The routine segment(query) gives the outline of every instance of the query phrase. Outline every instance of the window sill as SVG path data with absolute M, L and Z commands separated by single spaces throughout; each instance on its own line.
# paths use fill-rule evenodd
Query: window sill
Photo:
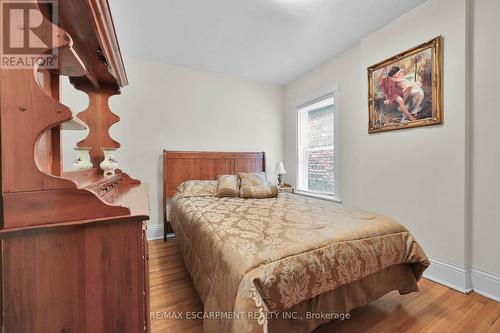
M 296 194 L 308 197 L 335 202 L 338 203 L 342 203 L 342 201 L 341 199 L 331 195 L 329 195 L 314 193 L 309 192 L 301 191 L 296 190 L 295 193 Z

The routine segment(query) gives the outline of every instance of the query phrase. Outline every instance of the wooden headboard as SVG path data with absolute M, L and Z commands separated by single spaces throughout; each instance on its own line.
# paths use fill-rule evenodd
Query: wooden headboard
M 164 230 L 164 237 L 166 240 L 166 232 L 170 232 L 170 226 L 167 220 L 167 211 L 166 209 L 167 199 L 175 194 L 179 185 L 186 180 L 215 180 L 218 175 L 225 174 L 236 174 L 240 172 L 258 172 L 265 171 L 265 152 L 204 152 L 182 151 L 171 151 L 163 150 L 163 190 Z

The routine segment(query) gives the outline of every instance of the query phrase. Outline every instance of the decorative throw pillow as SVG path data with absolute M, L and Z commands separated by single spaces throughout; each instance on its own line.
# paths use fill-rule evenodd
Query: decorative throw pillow
M 218 182 L 215 180 L 188 180 L 180 184 L 177 188 L 180 193 L 182 197 L 188 197 L 201 196 L 199 197 L 208 196 L 215 196 L 216 191 Z
M 274 198 L 278 196 L 278 187 L 275 185 L 242 185 L 240 189 L 240 197 L 245 198 Z
M 216 178 L 218 179 L 218 183 L 216 192 L 216 196 L 219 197 L 237 197 L 239 192 L 239 183 L 238 176 L 236 175 L 220 175 Z
M 250 185 L 248 186 L 263 185 L 269 185 L 269 183 L 266 178 L 266 176 L 264 172 L 258 172 L 256 173 L 239 173 L 238 175 L 240 179 L 241 186 Z

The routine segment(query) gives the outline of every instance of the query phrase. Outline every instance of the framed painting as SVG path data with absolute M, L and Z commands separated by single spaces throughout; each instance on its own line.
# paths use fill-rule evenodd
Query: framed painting
M 369 116 L 369 133 L 373 133 L 400 129 L 439 124 L 443 124 L 442 95 L 441 87 L 442 73 L 442 37 L 440 36 L 372 66 L 368 67 L 368 82 L 369 92 L 368 96 Z

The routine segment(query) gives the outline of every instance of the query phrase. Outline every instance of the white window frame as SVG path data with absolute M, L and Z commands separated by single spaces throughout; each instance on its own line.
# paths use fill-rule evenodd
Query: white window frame
M 296 182 L 297 188 L 295 192 L 300 195 L 302 195 L 342 203 L 340 192 L 341 187 L 340 176 L 340 116 L 339 89 L 335 88 L 326 93 L 321 94 L 307 99 L 304 99 L 302 103 L 297 103 L 295 108 L 296 116 L 296 161 L 295 165 L 296 169 Z M 301 110 L 319 102 L 324 99 L 331 98 L 332 96 L 334 100 L 333 108 L 334 118 L 334 181 L 334 193 L 330 194 L 323 192 L 301 190 L 298 185 L 302 182 L 306 181 L 300 173 L 300 155 L 303 151 L 300 146 L 301 142 L 301 127 L 303 122 L 301 120 Z

